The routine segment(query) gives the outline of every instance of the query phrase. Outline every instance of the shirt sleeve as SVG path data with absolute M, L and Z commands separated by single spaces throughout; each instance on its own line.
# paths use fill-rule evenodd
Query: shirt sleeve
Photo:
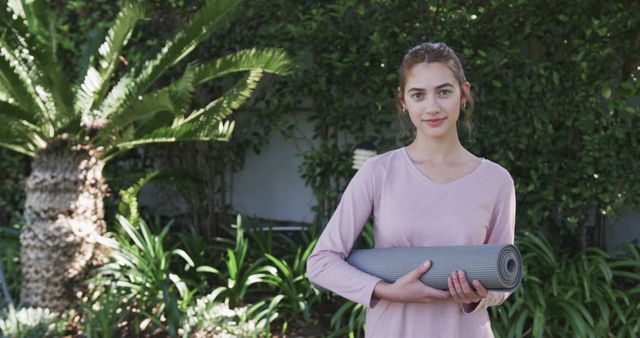
M 381 279 L 361 271 L 351 265 L 345 261 L 364 225 L 372 212 L 376 192 L 374 172 L 370 158 L 354 176 L 343 193 L 339 204 L 318 240 L 314 249 L 307 262 L 307 276 L 312 283 L 331 291 L 350 300 L 372 308 L 376 302 L 372 297 L 374 287 Z
M 484 244 L 513 244 L 514 242 L 516 205 L 515 188 L 513 180 L 509 175 L 500 190 L 494 208 Z M 462 311 L 466 313 L 474 313 L 486 309 L 490 306 L 500 305 L 510 296 L 510 292 L 489 291 L 488 296 L 480 301 L 473 311 L 468 312 L 462 307 Z

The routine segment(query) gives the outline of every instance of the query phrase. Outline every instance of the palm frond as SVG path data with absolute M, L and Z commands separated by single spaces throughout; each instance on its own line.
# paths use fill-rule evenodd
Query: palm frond
M 30 149 L 26 147 L 23 145 L 19 145 L 7 143 L 4 143 L 2 139 L 0 137 L 0 147 L 3 147 L 16 152 L 26 155 L 30 157 L 34 157 L 37 155 L 36 154 L 35 150 Z
M 200 116 L 210 111 L 225 112 L 214 120 L 210 119 L 201 121 L 197 129 L 201 131 L 199 137 L 190 132 L 189 138 L 206 139 L 207 130 L 213 126 L 211 132 L 215 134 L 214 138 L 219 138 L 219 134 L 215 126 L 248 98 L 264 72 L 286 75 L 291 71 L 291 64 L 283 50 L 275 49 L 268 49 L 264 50 L 248 49 L 196 66 L 188 65 L 182 77 L 167 87 L 159 91 L 168 90 L 174 103 L 176 118 L 173 122 L 173 127 L 180 126 L 185 123 L 196 120 Z M 191 113 L 187 117 L 181 116 L 191 101 L 195 85 L 232 73 L 249 71 L 250 75 L 239 82 L 241 87 L 236 87 L 227 94 L 225 99 L 216 100 L 206 107 Z M 156 129 L 168 126 L 162 121 L 155 120 L 151 123 L 144 122 L 145 127 L 137 126 L 136 136 L 143 137 Z M 118 115 L 131 113 L 129 109 L 117 114 L 112 118 L 120 120 Z M 150 120 L 153 116 L 147 114 L 145 118 Z M 123 125 L 115 124 L 115 128 L 123 127 Z M 234 101 L 239 98 L 243 99 L 234 103 Z M 244 95 L 237 95 L 245 91 Z
M 146 8 L 140 3 L 136 2 L 125 5 L 118 15 L 113 25 L 108 31 L 105 41 L 99 46 L 98 51 L 99 60 L 93 65 L 89 66 L 84 77 L 84 81 L 78 89 L 76 95 L 76 110 L 85 115 L 90 112 L 96 102 L 100 102 L 108 88 L 110 78 L 113 72 L 121 50 L 127 43 L 138 20 L 143 19 L 146 15 Z
M 256 69 L 249 72 L 243 77 L 221 97 L 213 101 L 203 108 L 193 112 L 183 119 L 177 119 L 174 123 L 175 127 L 187 123 L 192 123 L 196 126 L 195 130 L 203 138 L 211 128 L 215 128 L 218 122 L 224 119 L 231 114 L 233 110 L 237 109 L 249 99 L 252 93 L 263 74 L 262 69 Z
M 163 105 L 164 109 L 157 109 L 151 114 L 147 111 L 140 111 L 144 106 L 137 106 L 126 110 L 125 113 L 130 116 L 137 116 L 136 120 L 122 120 L 119 113 L 115 118 L 116 122 L 111 126 L 117 128 L 126 128 L 127 134 L 132 138 L 146 135 L 158 129 L 171 126 L 176 118 L 181 118 L 191 104 L 193 93 L 195 89 L 193 83 L 194 76 L 193 65 L 189 63 L 182 77 L 167 87 L 163 88 L 152 94 L 146 96 L 143 99 L 154 97 L 167 101 L 167 93 L 172 105 L 167 104 Z M 130 133 L 128 128 L 133 126 L 135 122 L 135 133 Z M 124 138 L 118 138 L 119 141 Z
M 39 133 L 39 128 L 28 121 L 29 117 L 28 114 L 18 107 L 6 102 L 0 102 L 0 119 L 3 121 L 0 124 L 0 146 L 18 152 L 34 157 L 36 152 L 39 147 L 44 147 L 46 144 Z
M 8 8 L 12 10 L 13 16 L 7 11 L 0 13 L 0 18 L 9 28 L 6 43 L 15 49 L 20 59 L 28 62 L 22 64 L 27 67 L 31 77 L 38 88 L 38 92 L 47 106 L 55 106 L 49 114 L 52 122 L 57 126 L 63 124 L 73 116 L 72 96 L 70 84 L 63 72 L 57 54 L 57 33 L 46 1 L 36 0 L 27 2 L 14 0 L 9 2 Z
M 0 116 L 2 115 L 10 117 L 19 120 L 24 120 L 25 124 L 36 129 L 38 129 L 36 125 L 37 121 L 33 118 L 35 117 L 19 107 L 13 104 L 9 101 L 0 101 Z
M 51 12 L 48 10 L 46 1 L 42 0 L 34 0 L 30 1 L 20 0 L 9 0 L 9 7 L 16 13 L 18 17 L 24 20 L 29 31 L 39 38 L 44 44 L 51 46 L 56 46 L 56 41 L 53 41 L 56 35 L 55 30 L 51 16 Z
M 139 70 L 133 69 L 118 82 L 109 93 L 98 110 L 99 118 L 108 118 L 115 112 L 122 111 L 136 98 L 143 94 L 164 72 L 191 52 L 197 44 L 230 19 L 230 14 L 240 0 L 208 0 L 203 8 L 198 11 L 189 25 L 177 33 L 162 49 L 155 58 L 146 62 Z
M 222 96 L 212 102 L 205 107 L 194 111 L 186 118 L 177 115 L 170 126 L 161 127 L 144 134 L 140 134 L 141 128 L 137 128 L 136 132 L 131 133 L 132 130 L 123 129 L 108 150 L 127 149 L 143 144 L 172 142 L 177 141 L 205 141 L 210 140 L 227 141 L 230 137 L 236 124 L 231 121 L 224 121 L 233 111 L 238 108 L 249 98 L 263 74 L 261 68 L 249 72 L 244 76 Z
M 10 100 L 10 96 L 7 90 L 3 87 L 2 82 L 1 80 L 0 83 L 0 101 L 8 101 Z M 12 98 L 11 100 L 13 100 Z
M 32 80 L 30 72 L 21 59 L 17 58 L 13 51 L 6 44 L 4 39 L 0 38 L 0 82 L 9 95 L 16 102 L 11 102 L 26 111 L 30 111 L 40 116 L 39 121 L 43 124 L 48 124 L 51 130 L 53 127 L 52 122 L 46 110 L 51 107 L 44 102 L 47 98 L 46 92 L 37 93 Z
M 140 145 L 156 143 L 169 143 L 179 141 L 209 141 L 213 140 L 220 141 L 228 141 L 232 134 L 235 127 L 235 121 L 220 121 L 215 128 L 210 128 L 207 134 L 201 133 L 201 134 L 194 132 L 196 127 L 192 124 L 188 124 L 177 127 L 165 127 L 157 129 L 150 133 L 142 137 L 133 137 L 131 140 L 115 144 L 114 150 L 117 150 L 114 154 L 105 158 L 105 161 L 116 156 L 117 151 L 127 150 Z
M 126 130 L 137 121 L 144 121 L 152 118 L 157 113 L 163 111 L 168 111 L 173 114 L 175 107 L 168 89 L 159 91 L 136 100 L 125 110 L 120 114 L 113 117 L 109 122 L 94 138 L 94 144 L 101 144 L 107 146 L 115 142 L 119 142 L 125 137 L 124 133 L 131 134 Z
M 192 101 L 192 96 L 195 89 L 195 70 L 193 64 L 189 64 L 180 79 L 175 82 L 169 86 L 169 90 L 171 98 L 174 103 L 176 108 L 175 113 L 180 114 L 184 112 L 190 105 Z
M 202 83 L 231 73 L 249 71 L 260 69 L 266 72 L 281 75 L 288 75 L 292 69 L 291 63 L 285 52 L 280 49 L 247 49 L 204 63 L 196 67 L 194 83 L 197 85 Z
M 23 4 L 21 0 L 8 0 L 7 3 L 7 9 L 10 9 L 17 16 L 22 19 L 25 19 L 25 11 L 23 7 Z

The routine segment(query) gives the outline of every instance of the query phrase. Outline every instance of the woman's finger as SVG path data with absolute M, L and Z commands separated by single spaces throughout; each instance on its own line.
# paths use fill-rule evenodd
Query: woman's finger
M 478 296 L 482 298 L 486 298 L 488 295 L 488 290 L 482 285 L 480 281 L 474 279 L 473 284 L 477 292 Z
M 453 283 L 453 277 L 451 276 L 449 277 L 448 278 L 448 282 L 449 292 L 454 301 L 458 303 L 461 301 L 460 297 L 457 293 L 455 287 Z
M 466 301 L 464 291 L 461 285 L 457 274 L 455 270 L 453 273 L 452 271 L 452 280 L 454 287 L 455 290 L 458 296 L 461 300 Z
M 431 262 L 432 261 L 428 260 L 422 263 L 413 270 L 405 276 L 411 280 L 419 280 L 422 276 L 422 275 L 428 271 L 431 266 Z
M 476 292 L 472 289 L 467 279 L 466 278 L 466 274 L 462 271 L 458 271 L 458 275 L 459 281 L 466 299 L 468 299 L 472 301 L 476 301 L 479 297 Z

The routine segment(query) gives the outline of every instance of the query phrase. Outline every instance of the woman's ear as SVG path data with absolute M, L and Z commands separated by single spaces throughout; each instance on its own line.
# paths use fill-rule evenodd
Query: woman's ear
M 406 110 L 406 106 L 403 93 L 402 92 L 400 87 L 398 87 L 397 90 L 397 98 L 400 105 L 403 110 Z
M 461 100 L 462 100 L 461 104 L 464 105 L 464 103 L 469 99 L 467 98 L 471 97 L 471 84 L 468 82 L 464 82 L 462 85 L 463 96 L 462 94 L 461 96 Z

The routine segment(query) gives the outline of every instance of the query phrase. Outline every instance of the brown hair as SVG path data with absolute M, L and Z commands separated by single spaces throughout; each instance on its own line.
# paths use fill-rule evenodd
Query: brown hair
M 457 80 L 461 90 L 461 94 L 465 99 L 467 103 L 466 109 L 463 106 L 463 114 L 464 121 L 469 133 L 471 132 L 470 118 L 474 108 L 474 100 L 470 92 L 465 91 L 461 84 L 467 82 L 461 62 L 453 50 L 445 44 L 440 42 L 426 42 L 418 45 L 409 50 L 404 57 L 398 70 L 399 88 L 396 97 L 396 106 L 402 121 L 406 114 L 402 109 L 401 101 L 403 97 L 408 74 L 415 65 L 422 63 L 430 63 L 441 62 L 447 66 Z

